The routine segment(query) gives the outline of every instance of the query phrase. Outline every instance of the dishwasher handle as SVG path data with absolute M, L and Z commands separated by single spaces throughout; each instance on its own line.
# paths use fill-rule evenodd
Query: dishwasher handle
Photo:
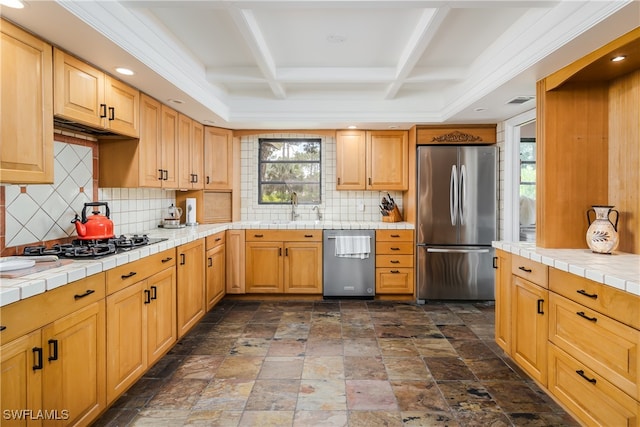
M 476 249 L 466 249 L 450 248 L 452 249 L 446 248 L 427 248 L 427 252 L 432 253 L 489 253 L 490 249 L 488 248 Z

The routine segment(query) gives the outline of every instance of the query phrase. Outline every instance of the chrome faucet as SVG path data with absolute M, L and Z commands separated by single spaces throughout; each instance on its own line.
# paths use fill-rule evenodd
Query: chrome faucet
M 322 219 L 322 215 L 320 211 L 320 209 L 318 205 L 314 205 L 312 209 L 314 211 L 316 211 L 316 216 L 317 216 L 316 220 L 319 221 L 323 220 Z
M 295 221 L 298 216 L 299 218 L 299 214 L 296 212 L 296 208 L 298 204 L 297 192 L 292 192 L 291 197 L 291 221 Z

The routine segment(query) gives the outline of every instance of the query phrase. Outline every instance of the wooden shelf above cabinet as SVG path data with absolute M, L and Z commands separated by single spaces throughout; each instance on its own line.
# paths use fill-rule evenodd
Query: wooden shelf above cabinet
M 495 144 L 497 139 L 495 123 L 485 125 L 449 125 L 417 126 L 417 145 L 455 144 Z

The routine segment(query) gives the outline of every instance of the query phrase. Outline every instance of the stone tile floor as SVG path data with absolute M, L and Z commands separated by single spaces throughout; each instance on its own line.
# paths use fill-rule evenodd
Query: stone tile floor
M 164 357 L 96 422 L 94 426 L 352 426 L 575 426 L 579 425 L 522 373 L 494 342 L 494 307 L 492 303 L 432 303 L 422 306 L 409 303 L 370 301 L 265 302 L 239 301 L 224 299 Z

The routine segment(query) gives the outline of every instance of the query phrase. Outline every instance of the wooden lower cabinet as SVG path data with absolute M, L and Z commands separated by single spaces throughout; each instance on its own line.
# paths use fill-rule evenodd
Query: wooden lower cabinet
M 530 376 L 542 384 L 546 386 L 547 374 L 547 356 L 546 352 L 548 332 L 548 290 L 517 276 L 513 276 L 512 299 L 512 325 L 513 329 L 512 344 L 512 357 Z
M 178 338 L 184 336 L 204 315 L 206 311 L 205 294 L 205 242 L 203 238 L 198 240 L 179 246 L 177 252 L 177 312 Z
M 225 241 L 226 285 L 226 294 L 245 294 L 245 230 L 227 230 L 225 233 Z
M 509 355 L 511 352 L 511 278 L 511 257 L 508 253 L 498 249 L 494 258 L 495 278 L 495 326 L 494 330 L 496 343 Z
M 549 379 L 548 390 L 580 420 L 583 425 L 590 426 L 621 426 L 630 427 L 639 425 L 640 403 L 623 392 L 605 379 L 582 364 L 554 345 L 549 344 Z
M 210 310 L 225 296 L 226 274 L 226 264 L 225 231 L 206 238 L 206 245 L 207 249 L 206 256 L 206 311 Z
M 320 230 L 293 231 L 248 230 L 246 239 L 245 252 L 246 261 L 245 280 L 247 293 L 285 293 L 322 294 L 322 234 Z
M 414 270 L 414 251 L 413 230 L 377 230 L 376 235 L 376 294 L 413 294 L 415 289 Z

